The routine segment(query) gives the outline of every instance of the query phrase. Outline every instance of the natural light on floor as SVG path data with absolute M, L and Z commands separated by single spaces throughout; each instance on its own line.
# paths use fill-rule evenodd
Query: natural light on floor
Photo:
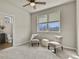
M 71 57 L 67 58 L 70 59 L 74 59 Z

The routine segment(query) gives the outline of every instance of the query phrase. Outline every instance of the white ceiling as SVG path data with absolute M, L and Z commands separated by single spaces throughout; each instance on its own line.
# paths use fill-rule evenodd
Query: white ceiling
M 21 6 L 23 5 L 29 2 L 26 2 L 26 0 L 8 0 L 10 3 L 16 6 L 26 10 L 27 11 L 32 13 L 35 12 L 46 9 L 56 6 L 69 2 L 76 1 L 74 0 L 35 0 L 38 1 L 44 2 L 42 1 L 46 2 L 46 5 L 36 5 L 37 9 L 33 9 L 31 6 L 23 7 Z

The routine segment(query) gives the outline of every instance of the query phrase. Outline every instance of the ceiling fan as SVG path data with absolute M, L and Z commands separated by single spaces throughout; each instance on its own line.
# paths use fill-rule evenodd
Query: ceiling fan
M 28 4 L 23 5 L 23 7 L 25 7 L 29 5 L 33 7 L 35 10 L 36 8 L 36 4 L 46 5 L 45 4 L 47 3 L 45 2 L 37 2 L 34 0 L 25 0 L 29 2 Z

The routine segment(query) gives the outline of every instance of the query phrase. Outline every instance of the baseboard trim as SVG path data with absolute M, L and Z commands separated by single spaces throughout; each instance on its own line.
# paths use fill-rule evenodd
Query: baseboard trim
M 19 46 L 25 44 L 29 43 L 27 42 L 29 41 L 26 41 L 22 42 L 17 42 L 17 44 L 12 45 L 14 46 Z
M 77 51 L 77 49 L 75 48 L 70 47 L 66 46 L 63 46 L 64 49 L 72 50 Z

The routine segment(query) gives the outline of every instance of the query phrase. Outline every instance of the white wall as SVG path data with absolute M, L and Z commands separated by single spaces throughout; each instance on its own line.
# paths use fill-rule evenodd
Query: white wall
M 40 33 L 38 32 L 42 37 L 45 37 L 49 39 L 50 40 L 56 39 L 54 37 L 54 35 L 58 34 L 56 35 L 62 35 L 63 37 L 63 45 L 68 48 L 76 48 L 76 26 L 75 28 L 76 24 L 76 20 L 75 22 L 76 18 L 76 3 L 75 2 L 71 2 L 69 3 L 68 3 L 55 7 L 45 10 L 38 12 L 32 14 L 32 33 L 37 33 L 37 27 L 36 23 L 37 21 L 36 20 L 36 16 L 43 14 L 48 14 L 53 12 L 57 10 L 60 10 L 61 12 L 61 18 L 60 16 L 61 20 L 60 18 L 61 27 L 61 31 L 59 33 L 55 32 L 57 33 L 53 32 L 47 32 L 49 33 L 42 32 Z
M 24 43 L 27 42 L 28 38 L 29 40 L 29 36 L 31 31 L 29 30 L 31 30 L 30 21 L 30 14 L 26 11 L 24 11 L 24 10 L 17 7 L 18 6 L 11 5 L 11 3 L 10 3 L 6 0 L 0 0 L 0 13 L 3 14 L 8 15 L 13 17 L 13 46 L 16 46 Z
M 76 12 L 77 10 L 76 14 L 77 12 L 77 17 L 76 21 L 77 25 L 76 23 L 77 27 L 77 52 L 79 56 L 79 0 L 77 0 L 77 6 L 76 4 L 77 7 Z

